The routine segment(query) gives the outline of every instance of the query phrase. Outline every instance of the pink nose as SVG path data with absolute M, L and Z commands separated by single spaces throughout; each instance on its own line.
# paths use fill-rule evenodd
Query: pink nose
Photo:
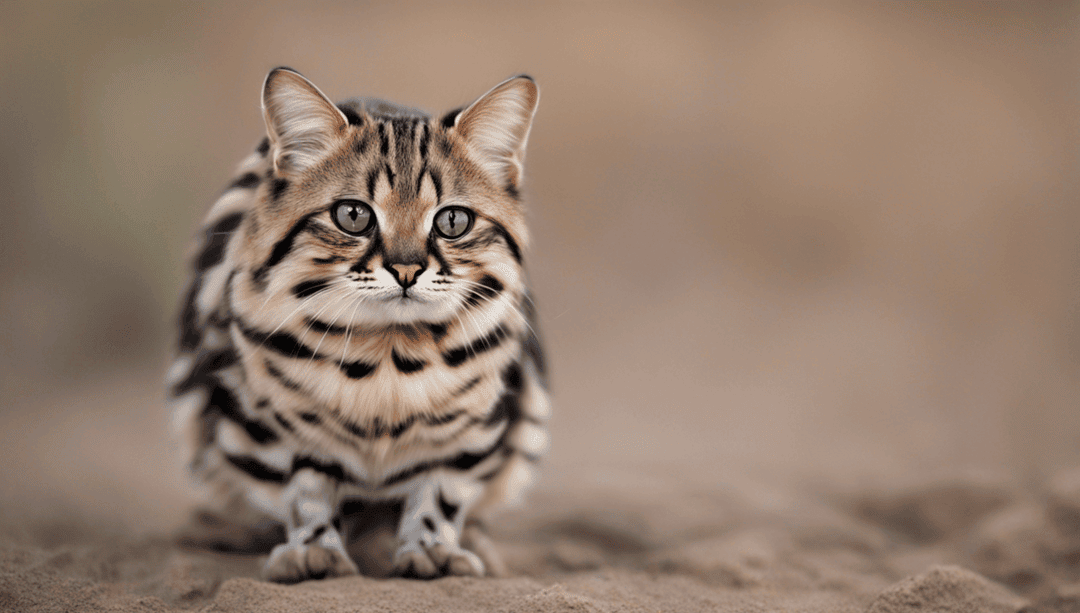
M 395 264 L 391 266 L 395 273 L 399 284 L 406 288 L 410 286 L 415 282 L 414 278 L 418 271 L 422 271 L 423 267 L 417 264 Z

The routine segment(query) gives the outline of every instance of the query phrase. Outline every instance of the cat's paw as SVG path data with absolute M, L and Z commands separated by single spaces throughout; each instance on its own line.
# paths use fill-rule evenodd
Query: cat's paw
M 347 555 L 340 551 L 314 544 L 302 545 L 280 544 L 274 548 L 261 573 L 265 580 L 281 583 L 296 583 L 311 579 L 319 579 L 355 575 L 359 573 L 357 566 Z
M 396 552 L 394 558 L 395 573 L 403 577 L 432 578 L 447 575 L 480 577 L 485 575 L 485 565 L 477 555 L 458 546 L 435 541 L 426 544 L 418 541 L 404 543 Z

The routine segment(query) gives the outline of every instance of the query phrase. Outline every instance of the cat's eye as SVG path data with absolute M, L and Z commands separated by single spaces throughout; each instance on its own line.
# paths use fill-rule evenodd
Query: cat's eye
M 460 237 L 467 233 L 472 227 L 474 219 L 473 213 L 467 209 L 460 207 L 447 207 L 437 213 L 434 220 L 434 227 L 436 232 L 444 238 L 451 239 L 455 239 Z
M 360 235 L 371 229 L 374 225 L 374 215 L 369 205 L 357 200 L 342 200 L 335 203 L 331 210 L 331 215 L 336 225 L 344 232 L 351 235 Z

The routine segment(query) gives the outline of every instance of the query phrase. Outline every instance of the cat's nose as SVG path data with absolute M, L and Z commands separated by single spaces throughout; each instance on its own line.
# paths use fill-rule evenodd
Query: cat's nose
M 394 264 L 389 267 L 393 272 L 397 281 L 403 288 L 407 288 L 415 284 L 416 279 L 425 267 L 420 264 Z

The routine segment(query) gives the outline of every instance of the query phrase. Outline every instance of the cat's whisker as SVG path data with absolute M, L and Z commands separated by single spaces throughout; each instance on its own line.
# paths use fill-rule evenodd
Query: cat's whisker
M 322 322 L 319 318 L 324 312 L 343 298 L 348 298 L 353 289 L 346 284 L 342 284 L 337 296 L 332 299 L 327 301 L 316 313 L 309 317 L 302 330 L 301 336 L 306 336 L 311 330 L 317 322 Z
M 301 330 L 300 338 L 304 338 L 311 330 L 322 313 L 331 306 L 338 303 L 341 300 L 348 297 L 351 292 L 349 287 L 346 286 L 341 288 L 337 296 L 326 302 L 323 306 L 316 314 L 309 318 Z M 313 351 L 309 363 L 309 367 L 305 369 L 304 377 L 306 377 L 310 369 L 310 364 L 318 354 L 318 346 Z
M 321 289 L 317 292 L 306 298 L 301 300 L 299 305 L 276 326 L 270 333 L 272 335 L 279 331 L 285 324 L 290 319 L 297 313 L 306 307 L 310 303 L 325 296 L 327 294 L 342 289 L 334 286 L 339 284 L 337 284 L 332 284 L 325 288 Z
M 473 325 L 473 329 L 469 335 L 469 338 L 473 338 L 474 334 L 483 334 L 488 328 L 481 327 L 477 322 L 473 314 L 466 310 L 462 310 L 460 314 L 468 316 Z M 465 346 L 469 352 L 471 357 L 475 357 L 475 352 L 471 348 L 472 344 L 471 342 Z
M 253 319 L 257 319 L 259 315 L 269 302 L 280 294 L 282 287 L 277 289 L 268 289 L 266 293 L 266 297 L 264 300 L 251 316 Z
M 316 345 L 304 371 L 305 378 L 314 366 L 315 358 L 317 356 L 323 342 L 335 324 L 338 318 L 343 311 L 348 308 L 351 302 L 347 302 L 342 308 L 338 310 L 328 324 L 319 341 Z
M 352 339 L 352 334 L 356 311 L 363 302 L 365 298 L 361 293 L 355 301 L 353 310 L 350 314 L 349 319 L 346 325 L 346 329 L 345 340 L 342 349 L 342 355 L 339 361 L 339 369 L 343 367 L 347 351 Z
M 529 322 L 527 317 L 517 305 L 511 297 L 500 298 L 506 301 L 507 307 L 513 311 L 519 318 L 521 323 L 523 323 L 532 334 L 538 337 L 537 332 Z M 490 289 L 486 285 L 473 281 L 459 278 L 455 279 L 455 283 L 460 283 L 468 287 L 477 287 L 486 289 Z M 521 294 L 523 298 L 531 301 L 531 297 L 526 293 Z

